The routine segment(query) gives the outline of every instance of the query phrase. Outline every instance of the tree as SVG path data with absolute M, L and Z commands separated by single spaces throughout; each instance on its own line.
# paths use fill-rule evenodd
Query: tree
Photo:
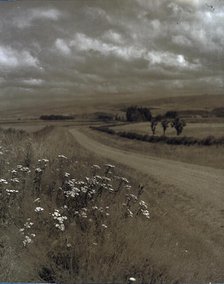
M 174 129 L 175 127 L 176 132 L 178 136 L 182 133 L 183 129 L 186 125 L 186 122 L 182 119 L 181 119 L 178 117 L 174 119 L 171 125 Z
M 165 133 L 167 129 L 169 126 L 170 121 L 166 119 L 164 119 L 161 121 L 161 125 L 163 129 L 163 134 L 165 137 Z
M 154 117 L 151 121 L 151 129 L 154 136 L 156 131 L 156 127 L 158 123 L 158 122 Z
M 145 108 L 136 106 L 132 106 L 127 108 L 126 115 L 127 121 L 133 122 L 134 121 L 150 121 L 152 116 L 149 108 Z

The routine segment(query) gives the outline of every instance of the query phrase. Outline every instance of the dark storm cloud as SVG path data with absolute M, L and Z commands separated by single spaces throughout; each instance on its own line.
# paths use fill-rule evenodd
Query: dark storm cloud
M 27 92 L 36 94 L 40 92 L 70 94 L 92 92 L 144 91 L 150 89 L 162 87 L 171 89 L 184 88 L 215 88 L 219 90 L 224 87 L 223 61 L 224 39 L 223 32 L 224 10 L 223 1 L 213 0 L 207 2 L 200 0 L 183 0 L 169 1 L 159 0 L 155 1 L 145 0 L 119 1 L 115 0 L 69 1 L 49 1 L 21 1 L 0 3 L 0 76 L 1 94 Z

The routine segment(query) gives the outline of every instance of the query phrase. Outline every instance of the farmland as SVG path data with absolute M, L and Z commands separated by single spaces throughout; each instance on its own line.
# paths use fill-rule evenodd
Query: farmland
M 217 123 L 211 122 L 210 124 L 209 122 L 205 123 L 200 123 L 194 122 L 196 123 L 187 123 L 187 126 L 186 126 L 181 134 L 181 136 L 186 136 L 198 138 L 203 138 L 209 136 L 220 137 L 224 136 L 224 124 L 223 122 Z M 151 134 L 150 123 L 144 122 L 142 123 L 138 123 L 126 124 L 122 126 L 117 126 L 112 129 L 114 129 L 120 131 L 127 131 L 143 134 Z M 171 137 L 176 135 L 175 130 L 174 128 L 169 127 L 166 132 L 166 135 Z M 163 135 L 163 130 L 160 123 L 156 129 L 156 135 L 160 135 L 159 136 Z

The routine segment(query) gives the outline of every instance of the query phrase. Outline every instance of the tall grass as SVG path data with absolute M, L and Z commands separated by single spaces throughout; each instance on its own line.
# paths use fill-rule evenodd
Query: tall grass
M 41 281 L 69 283 L 98 282 L 129 282 L 135 279 L 137 283 L 168 283 L 168 279 L 162 271 L 156 272 L 150 261 L 150 256 L 145 249 L 149 241 L 148 237 L 150 230 L 150 206 L 143 200 L 144 192 L 143 187 L 132 187 L 129 182 L 113 164 L 97 163 L 74 147 L 74 142 L 69 133 L 61 129 L 47 128 L 32 135 L 20 131 L 10 130 L 0 130 L 0 142 L 1 146 L 0 157 L 0 256 L 0 281 Z

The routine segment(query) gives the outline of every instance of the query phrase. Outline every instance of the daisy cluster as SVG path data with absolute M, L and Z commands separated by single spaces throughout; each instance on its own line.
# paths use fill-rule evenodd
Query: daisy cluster
M 56 209 L 55 208 L 54 213 L 51 214 L 53 218 L 55 221 L 55 227 L 61 231 L 65 231 L 65 228 L 64 221 L 68 219 L 67 216 L 62 216 L 58 209 Z
M 24 235 L 24 238 L 23 243 L 24 247 L 25 247 L 30 244 L 33 243 L 33 240 L 36 236 L 37 235 L 31 232 L 31 231 L 33 227 L 34 223 L 33 222 L 32 223 L 30 218 L 28 218 L 26 222 L 23 226 L 23 227 L 19 229 L 20 233 Z

